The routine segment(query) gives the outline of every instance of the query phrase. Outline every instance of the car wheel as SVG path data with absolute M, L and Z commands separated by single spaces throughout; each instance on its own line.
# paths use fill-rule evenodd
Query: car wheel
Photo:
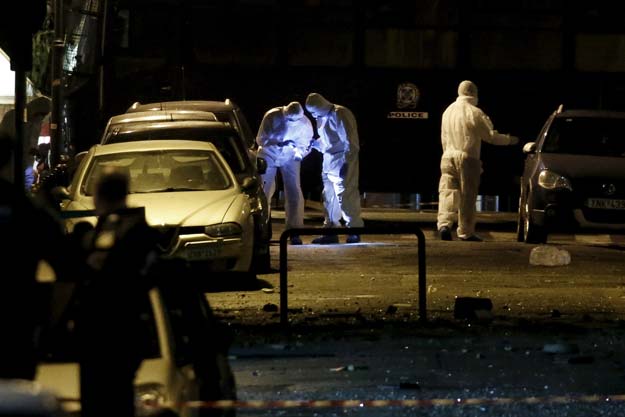
M 542 226 L 534 223 L 531 217 L 531 212 L 529 204 L 532 198 L 526 197 L 523 206 L 523 229 L 524 239 L 525 243 L 546 243 L 547 239 L 547 234 L 545 228 Z
M 521 184 L 520 191 L 518 208 L 517 227 L 517 242 L 525 242 L 525 233 L 524 216 L 525 200 L 523 182 L 523 178 L 521 178 Z
M 268 243 L 255 241 L 254 246 L 254 251 L 252 263 L 251 268 L 251 273 L 256 274 L 261 274 L 271 272 L 270 249 Z
M 255 273 L 266 273 L 271 271 L 270 249 L 269 238 L 265 239 L 263 236 L 262 226 L 258 224 L 258 219 L 255 219 L 255 231 L 252 266 L 252 271 Z

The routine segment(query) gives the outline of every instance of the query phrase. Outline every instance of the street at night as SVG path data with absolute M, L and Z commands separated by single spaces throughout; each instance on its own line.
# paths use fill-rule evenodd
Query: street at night
M 624 235 L 577 234 L 553 234 L 548 244 L 570 252 L 571 263 L 564 266 L 536 266 L 529 263 L 531 249 L 537 246 L 516 242 L 513 213 L 481 213 L 478 229 L 486 242 L 439 241 L 435 233 L 432 213 L 396 210 L 365 210 L 371 228 L 387 224 L 414 224 L 423 229 L 426 239 L 427 289 L 427 324 L 418 320 L 417 238 L 412 235 L 363 236 L 361 245 L 306 245 L 288 247 L 288 330 L 280 326 L 280 278 L 278 273 L 260 275 L 258 288 L 228 288 L 227 284 L 207 296 L 217 315 L 234 329 L 237 336 L 231 357 L 241 401 L 262 401 L 264 411 L 241 409 L 239 415 L 355 415 L 378 416 L 419 415 L 472 416 L 619 415 L 625 388 L 622 345 L 625 339 L 623 277 Z M 455 297 L 490 298 L 493 310 L 473 320 L 454 319 Z M 270 401 L 302 401 L 300 407 L 285 408 Z M 370 400 L 398 400 L 401 406 L 378 404 L 363 405 Z M 278 268 L 279 245 L 272 245 L 273 260 Z M 274 220 L 274 239 L 281 233 L 281 220 Z M 319 225 L 314 212 L 306 223 Z M 311 401 L 337 401 L 334 407 Z M 425 400 L 419 405 L 410 407 L 409 400 Z M 350 399 L 360 403 L 341 403 Z
M 404 417 L 560 417 L 625 416 L 625 17 L 617 1 L 374 0 L 22 0 L 8 4 L 0 30 L 0 231 L 4 272 L 0 284 L 0 416 L 83 417 Z

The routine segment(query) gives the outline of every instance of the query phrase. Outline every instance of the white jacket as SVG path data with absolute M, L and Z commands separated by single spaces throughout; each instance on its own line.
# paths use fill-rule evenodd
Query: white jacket
M 509 145 L 513 143 L 513 137 L 507 134 L 502 134 L 494 129 L 492 121 L 483 111 L 473 104 L 475 102 L 475 98 L 468 96 L 459 96 L 444 112 L 442 117 L 441 136 L 443 155 L 460 152 L 464 153 L 473 158 L 480 159 L 481 147 L 481 141 L 483 140 L 495 145 Z
M 286 118 L 284 110 L 285 106 L 273 108 L 266 112 L 261 123 L 257 136 L 256 141 L 259 146 L 258 156 L 265 158 L 270 163 L 274 163 L 279 160 L 285 162 L 290 159 L 303 159 L 310 151 L 309 146 L 313 136 L 312 122 L 305 116 L 296 121 L 291 121 Z

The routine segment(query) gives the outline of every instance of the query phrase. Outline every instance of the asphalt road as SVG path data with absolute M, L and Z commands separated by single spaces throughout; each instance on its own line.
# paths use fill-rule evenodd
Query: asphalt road
M 261 275 L 256 285 L 220 282 L 207 296 L 217 316 L 231 327 L 235 335 L 230 361 L 235 371 L 240 401 L 238 415 L 312 416 L 357 415 L 371 416 L 432 415 L 457 416 L 552 416 L 625 415 L 625 356 L 623 351 L 625 336 L 625 265 L 623 236 L 597 235 L 553 235 L 549 244 L 569 252 L 571 264 L 551 267 L 530 265 L 531 245 L 515 242 L 514 213 L 481 213 L 478 230 L 485 243 L 436 240 L 433 212 L 367 210 L 364 217 L 367 225 L 409 222 L 420 227 L 425 234 L 427 321 L 419 320 L 417 240 L 413 234 L 364 236 L 362 244 L 325 246 L 308 244 L 314 236 L 303 236 L 304 246 L 288 246 L 288 326 L 280 326 L 280 273 Z M 456 297 L 490 299 L 491 311 L 478 311 L 475 319 L 454 318 Z M 274 236 L 277 240 L 282 230 L 281 212 L 274 212 Z M 307 213 L 307 226 L 320 226 L 319 214 Z M 278 269 L 279 247 L 272 244 L 273 265 Z M 370 403 L 374 400 L 392 400 L 396 403 Z M 287 400 L 301 402 L 296 404 L 273 403 Z M 250 409 L 248 401 L 260 401 Z M 321 404 L 310 401 L 338 401 Z

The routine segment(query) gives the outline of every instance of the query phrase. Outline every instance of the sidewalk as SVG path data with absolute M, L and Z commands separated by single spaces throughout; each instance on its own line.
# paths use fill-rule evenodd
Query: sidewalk
M 428 228 L 435 228 L 437 219 L 437 211 L 433 209 L 420 210 L 405 208 L 379 207 L 362 207 L 362 214 L 363 220 L 391 222 L 408 222 L 415 223 Z M 513 230 L 516 228 L 517 216 L 517 212 L 477 211 L 478 224 L 484 224 L 499 225 Z M 314 226 L 323 221 L 323 207 L 321 202 L 310 200 L 305 200 L 305 213 L 304 218 L 307 225 Z M 286 217 L 283 207 L 272 208 L 272 220 L 282 220 Z

